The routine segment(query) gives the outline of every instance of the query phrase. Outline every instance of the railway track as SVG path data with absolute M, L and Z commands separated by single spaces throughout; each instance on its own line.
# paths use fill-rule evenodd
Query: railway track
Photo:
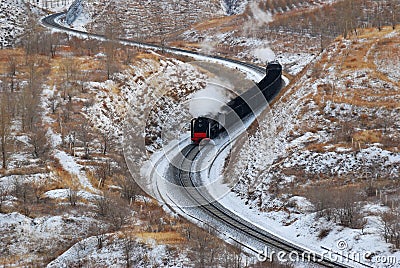
M 207 58 L 212 60 L 216 60 L 222 62 L 227 62 L 235 64 L 252 70 L 260 74 L 265 74 L 265 68 L 250 63 L 242 62 L 237 60 L 226 58 L 219 56 L 213 56 L 205 54 L 198 52 L 186 50 L 178 48 L 161 46 L 161 45 L 139 42 L 121 38 L 122 39 L 116 39 L 115 42 L 132 45 L 137 47 L 154 50 L 161 51 L 178 55 L 182 55 L 196 58 L 197 57 Z M 60 13 L 56 13 L 45 17 L 41 20 L 42 24 L 48 27 L 53 28 L 67 32 L 100 39 L 101 40 L 106 40 L 105 36 L 100 34 L 90 33 L 66 27 L 58 23 L 57 19 L 64 17 L 66 15 L 65 11 Z
M 208 192 L 199 190 L 198 185 L 195 184 L 194 179 L 198 174 L 198 172 L 192 172 L 195 164 L 194 161 L 200 152 L 199 146 L 191 144 L 182 149 L 180 156 L 174 160 L 175 165 L 171 165 L 172 173 L 176 184 L 181 185 L 192 202 L 205 212 L 215 218 L 239 232 L 245 235 L 253 238 L 267 246 L 271 246 L 279 251 L 283 251 L 289 254 L 295 254 L 298 256 L 310 256 L 306 254 L 313 254 L 309 261 L 314 262 L 325 267 L 340 267 L 347 268 L 354 267 L 354 263 L 361 267 L 374 267 L 357 261 L 347 260 L 350 265 L 339 262 L 332 259 L 327 256 L 313 252 L 285 240 L 267 231 L 240 217 L 224 207 L 211 196 Z
M 285 240 L 265 230 L 258 227 L 228 210 L 215 200 L 206 192 L 201 192 L 195 184 L 193 178 L 198 175 L 196 171 L 192 173 L 194 162 L 200 151 L 198 146 L 191 144 L 182 149 L 181 154 L 175 158 L 175 165 L 170 165 L 171 172 L 175 184 L 182 186 L 187 195 L 192 201 L 195 204 L 206 213 L 221 222 L 229 226 L 239 232 L 247 236 L 251 237 L 268 246 L 270 245 L 279 250 L 287 252 L 295 252 L 300 255 L 308 251 L 301 247 Z M 224 62 L 232 63 L 249 69 L 259 74 L 265 74 L 265 68 L 256 65 L 218 56 L 212 56 L 196 52 L 175 48 L 140 42 L 124 39 L 118 39 L 113 41 L 148 49 L 161 51 L 179 55 L 184 55 L 196 58 L 196 56 Z M 42 24 L 46 26 L 67 32 L 81 35 L 87 37 L 97 38 L 101 40 L 106 40 L 105 36 L 69 28 L 59 24 L 56 20 L 61 17 L 65 16 L 65 12 L 50 15 L 42 19 Z M 341 267 L 348 268 L 354 266 L 341 263 L 332 260 L 322 255 L 316 254 L 317 258 L 316 263 L 325 267 Z M 358 263 L 365 267 L 373 267 L 364 264 Z

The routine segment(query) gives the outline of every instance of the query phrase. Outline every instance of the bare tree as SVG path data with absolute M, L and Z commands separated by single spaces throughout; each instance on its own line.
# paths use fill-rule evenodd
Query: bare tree
M 102 151 L 103 155 L 106 155 L 107 151 L 111 149 L 113 146 L 113 142 L 115 139 L 115 137 L 111 134 L 113 133 L 107 132 L 103 132 L 101 135 L 103 143 L 102 146 Z
M 388 8 L 390 17 L 391 24 L 393 29 L 395 29 L 397 24 L 400 22 L 400 5 L 398 1 L 394 0 L 389 0 Z
M 108 230 L 106 227 L 100 224 L 95 223 L 91 223 L 89 227 L 89 235 L 92 236 L 96 236 L 97 240 L 97 247 L 99 250 L 103 248 L 103 243 L 107 236 L 106 234 Z
M 7 77 L 9 81 L 10 87 L 10 91 L 13 92 L 14 92 L 17 83 L 16 82 L 17 62 L 17 60 L 15 56 L 11 55 L 12 56 L 8 56 L 7 61 Z
M 363 228 L 366 222 L 363 220 L 363 216 L 360 212 L 360 208 L 357 203 L 360 199 L 357 190 L 351 189 L 345 188 L 347 189 L 342 189 L 337 191 L 336 193 L 334 206 L 335 216 L 339 224 L 346 227 L 355 228 Z
M 77 131 L 76 129 L 76 133 L 77 137 L 82 144 L 84 149 L 84 156 L 82 156 L 86 159 L 89 159 L 90 157 L 90 143 L 93 139 L 93 137 L 92 132 L 90 127 L 87 123 L 85 119 L 81 124 L 80 128 Z
M 122 239 L 122 246 L 123 254 L 127 268 L 134 267 L 135 264 L 137 264 L 135 260 L 132 260 L 133 255 L 133 251 L 137 245 L 136 241 L 127 233 L 125 232 L 123 232 Z
M 104 44 L 105 47 L 106 61 L 105 63 L 107 75 L 107 79 L 110 79 L 112 74 L 114 74 L 118 69 L 116 58 L 116 52 L 119 45 L 118 44 L 117 39 L 121 37 L 123 33 L 123 24 L 120 17 L 116 11 L 116 6 L 113 1 L 108 7 L 108 12 L 106 13 L 105 24 L 104 34 L 107 39 Z
M 20 113 L 22 131 L 28 131 L 32 129 L 33 128 L 33 124 L 36 123 L 37 115 L 38 96 L 36 95 L 32 95 L 32 92 L 27 88 L 26 88 L 18 95 L 19 115 Z
M 211 229 L 203 230 L 195 226 L 189 226 L 186 230 L 186 236 L 189 241 L 192 248 L 193 259 L 195 267 L 199 267 L 201 268 L 215 266 L 216 264 L 216 259 L 217 251 L 219 247 L 217 246 L 217 242 L 213 236 Z
M 42 124 L 38 123 L 30 132 L 29 136 L 30 138 L 30 142 L 33 147 L 32 155 L 36 158 L 38 158 L 42 157 L 46 155 L 50 148 L 46 135 L 46 129 Z
M 7 108 L 9 103 L 8 93 L 4 92 L 0 94 L 0 149 L 2 160 L 2 167 L 3 169 L 7 169 L 7 163 L 10 144 L 11 138 L 11 121 L 10 114 Z
M 32 207 L 32 203 L 35 202 L 35 191 L 33 185 L 33 183 L 29 182 L 24 182 L 19 178 L 15 178 L 12 182 L 12 195 L 16 197 L 19 201 L 20 205 L 19 209 L 24 215 L 29 216 L 31 212 Z
M 111 201 L 109 197 L 105 195 L 102 196 L 96 199 L 95 203 L 97 215 L 101 217 L 105 217 L 111 212 L 109 212 L 111 208 Z
M 109 160 L 105 163 L 100 163 L 96 168 L 95 174 L 97 175 L 99 182 L 99 187 L 104 187 L 106 179 L 107 180 L 111 177 L 112 173 L 111 172 L 111 164 Z
M 58 110 L 57 109 L 60 105 L 59 97 L 57 96 L 53 96 L 49 98 L 49 102 L 50 102 L 49 104 L 52 114 L 56 114 L 54 113 Z
M 68 199 L 71 206 L 76 206 L 76 205 L 78 201 L 78 191 L 74 188 L 69 188 L 68 191 Z
M 3 211 L 3 204 L 7 199 L 8 194 L 8 190 L 4 185 L 0 185 L 0 213 L 4 212 Z
M 138 195 L 142 193 L 141 189 L 136 182 L 132 177 L 133 176 L 127 175 L 129 176 L 120 176 L 116 179 L 118 179 L 118 184 L 121 188 L 122 197 L 126 199 L 130 202 L 130 204 L 135 201 Z

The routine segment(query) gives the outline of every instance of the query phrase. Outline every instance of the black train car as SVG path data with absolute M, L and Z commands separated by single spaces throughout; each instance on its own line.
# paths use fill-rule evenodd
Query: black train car
M 229 129 L 250 115 L 262 109 L 272 100 L 282 87 L 282 66 L 276 61 L 268 63 L 266 70 L 266 76 L 255 86 L 230 101 L 223 109 L 223 113 L 222 122 L 226 129 Z
M 258 87 L 262 92 L 265 98 L 268 102 L 272 101 L 272 100 L 280 90 L 282 86 L 282 68 L 281 64 L 277 61 L 273 61 L 268 63 L 266 70 L 266 76 L 258 83 L 257 84 Z
M 282 66 L 276 61 L 269 62 L 266 68 L 266 76 L 256 85 L 230 101 L 226 105 L 222 107 L 222 112 L 217 116 L 219 123 L 215 120 L 204 117 L 200 117 L 192 119 L 191 126 L 191 138 L 194 143 L 198 143 L 204 138 L 212 139 L 218 136 L 222 131 L 231 131 L 248 116 L 264 108 L 275 96 L 280 90 L 282 86 Z

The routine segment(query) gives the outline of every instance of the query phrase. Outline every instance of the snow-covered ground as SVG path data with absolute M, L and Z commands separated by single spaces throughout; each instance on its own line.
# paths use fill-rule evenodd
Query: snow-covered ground
M 138 267 L 185 267 L 188 261 L 186 256 L 182 254 L 177 256 L 175 252 L 171 251 L 166 245 L 159 245 L 152 241 L 147 241 L 133 240 L 121 233 L 118 238 L 118 234 L 104 234 L 100 236 L 93 236 L 83 240 L 73 246 L 57 258 L 48 264 L 47 267 L 67 267 L 79 265 L 102 267 L 121 267 L 125 266 Z
M 172 1 L 165 1 L 161 2 L 153 1 L 129 1 L 123 0 L 118 2 L 118 4 L 112 2 L 101 0 L 95 1 L 83 1 L 82 6 L 83 6 L 82 13 L 72 25 L 75 28 L 85 29 L 88 31 L 98 33 L 104 33 L 107 26 L 111 23 L 123 24 L 123 33 L 119 32 L 129 39 L 156 38 L 161 35 L 168 34 L 181 30 L 196 22 L 219 15 L 223 15 L 223 11 L 218 0 L 208 1 L 190 1 L 183 3 L 179 3 Z M 110 14 L 119 14 L 117 20 Z
M 382 59 L 382 51 L 371 44 L 376 38 L 368 41 L 358 40 L 351 43 L 347 40 L 338 41 L 325 53 L 315 59 L 316 63 L 296 84 L 289 88 L 281 100 L 276 103 L 272 110 L 274 127 L 265 127 L 259 131 L 255 138 L 244 144 L 240 159 L 232 165 L 233 169 L 225 172 L 224 177 L 239 177 L 239 181 L 233 188 L 235 193 L 220 200 L 236 212 L 273 230 L 280 235 L 307 246 L 314 245 L 314 250 L 321 250 L 321 246 L 341 251 L 336 244 L 345 240 L 346 246 L 344 253 L 371 253 L 373 257 L 365 260 L 374 266 L 387 267 L 389 263 L 379 263 L 381 257 L 393 256 L 399 260 L 400 254 L 391 244 L 386 243 L 382 235 L 383 226 L 381 214 L 391 209 L 384 204 L 397 204 L 397 195 L 389 192 L 399 193 L 392 182 L 394 189 L 386 191 L 377 185 L 377 193 L 381 191 L 390 202 L 379 196 L 370 201 L 360 199 L 359 209 L 365 220 L 365 227 L 358 229 L 347 228 L 317 216 L 314 205 L 310 201 L 311 196 L 297 194 L 316 184 L 326 184 L 327 194 L 334 191 L 335 185 L 362 185 L 362 181 L 377 178 L 395 179 L 399 175 L 400 155 L 396 146 L 384 145 L 387 140 L 368 136 L 372 133 L 384 133 L 394 140 L 398 138 L 398 119 L 400 115 L 396 104 L 399 94 L 398 85 L 393 84 L 391 79 L 400 70 L 395 54 Z M 377 65 L 377 69 L 387 74 L 389 79 L 383 78 L 369 69 L 362 76 L 357 68 L 343 71 L 331 61 L 346 61 L 338 48 L 345 47 L 350 51 L 358 51 L 357 46 L 371 47 L 370 52 L 365 51 L 367 57 L 358 56 L 361 60 L 387 63 Z M 390 122 L 383 131 L 383 125 L 374 125 L 375 115 L 379 118 L 390 117 Z M 389 45 L 397 42 L 399 34 L 398 30 L 389 33 L 383 37 L 393 40 Z M 321 99 L 317 97 L 323 85 L 331 85 L 335 83 L 332 87 L 326 87 L 327 92 Z M 347 133 L 343 125 L 350 120 L 354 122 L 353 130 Z M 361 123 L 360 115 L 367 116 L 370 121 Z M 349 52 L 350 62 L 359 61 Z M 329 230 L 326 237 L 317 237 L 325 230 Z M 244 200 L 236 203 L 238 195 Z M 371 102 L 382 102 L 374 107 Z M 383 91 L 389 91 L 388 95 L 379 93 Z M 355 98 L 345 98 L 354 93 Z M 329 94 L 340 95 L 332 98 Z M 363 64 L 354 62 L 354 66 Z M 316 70 L 317 66 L 322 66 L 320 70 Z M 337 118 L 337 122 L 328 118 Z M 358 95 L 359 90 L 365 92 Z
M 1 243 L 8 246 L 2 247 L 2 263 L 7 264 L 19 265 L 24 266 L 30 263 L 35 264 L 48 262 L 48 257 L 60 250 L 64 249 L 65 245 L 78 240 L 89 232 L 91 225 L 100 225 L 101 223 L 95 221 L 91 218 L 83 216 L 66 215 L 60 216 L 49 216 L 33 218 L 28 217 L 16 212 L 6 214 L 0 214 L 0 231 L 2 235 L 1 239 Z M 13 256 L 14 260 L 12 262 L 12 257 L 7 261 L 7 256 Z
M 0 48 L 6 47 L 10 47 L 14 45 L 17 37 L 23 32 L 23 27 L 24 21 L 27 11 L 27 10 L 23 3 L 23 0 L 2 0 L 0 3 Z

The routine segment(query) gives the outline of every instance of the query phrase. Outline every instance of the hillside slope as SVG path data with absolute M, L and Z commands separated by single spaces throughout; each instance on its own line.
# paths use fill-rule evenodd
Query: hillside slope
M 260 127 L 253 137 L 244 142 L 238 158 L 232 160 L 234 169 L 226 171 L 226 178 L 240 178 L 232 190 L 247 204 L 265 212 L 266 218 L 277 220 L 277 225 L 288 226 L 287 234 L 293 234 L 295 241 L 315 236 L 316 243 L 327 245 L 343 237 L 352 245 L 352 250 L 367 250 L 378 254 L 384 252 L 389 253 L 391 246 L 398 247 L 396 240 L 388 238 L 385 228 L 397 228 L 399 205 L 400 152 L 398 145 L 400 141 L 400 87 L 398 76 L 400 69 L 399 53 L 400 31 L 388 27 L 383 30 L 369 29 L 347 39 L 339 38 L 324 51 L 316 60 L 297 76 L 278 98 L 264 120 L 259 122 Z

